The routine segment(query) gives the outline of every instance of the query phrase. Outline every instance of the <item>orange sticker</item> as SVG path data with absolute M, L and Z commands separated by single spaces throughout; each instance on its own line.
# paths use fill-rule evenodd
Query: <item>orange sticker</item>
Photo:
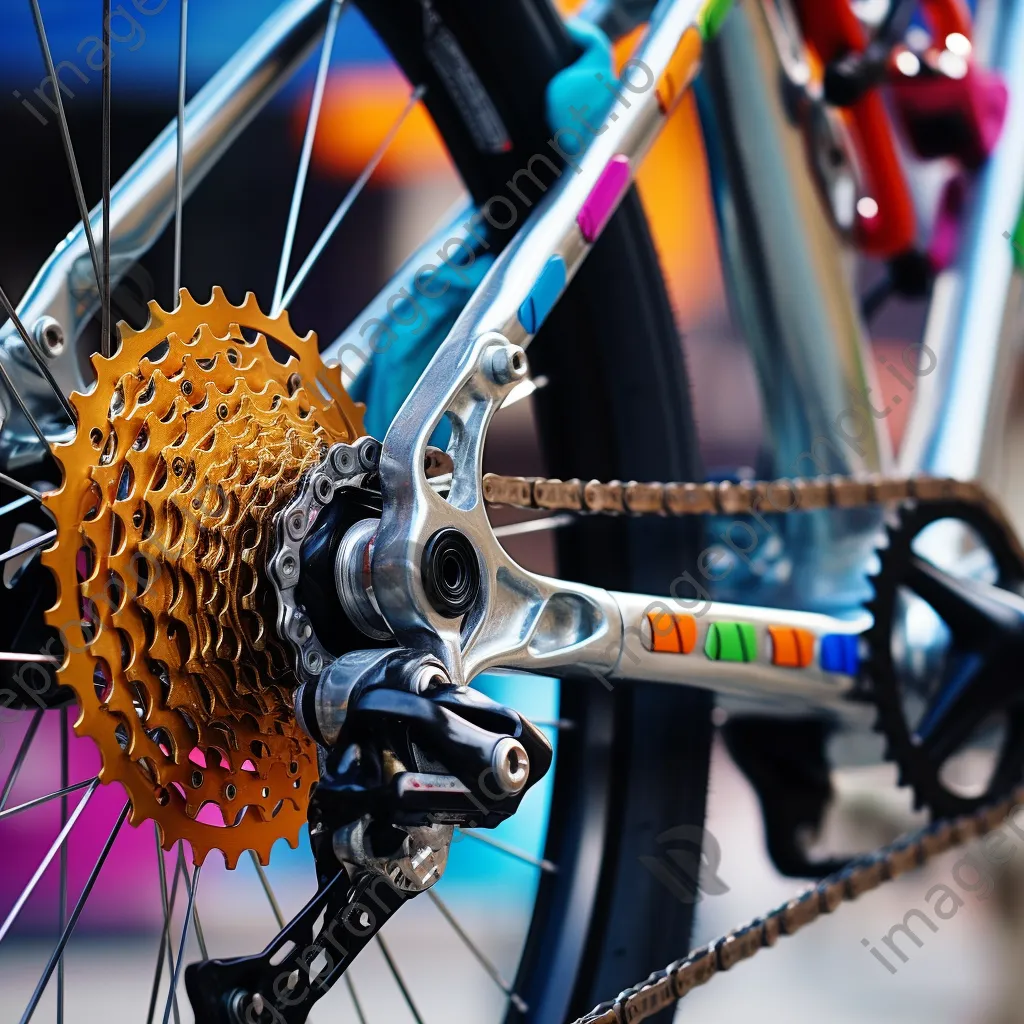
M 675 623 L 674 617 L 667 611 L 656 612 L 648 611 L 647 617 L 651 633 L 651 651 L 662 653 L 681 653 L 680 638 Z
M 685 614 L 676 614 L 675 619 L 676 627 L 680 637 L 682 653 L 688 654 L 694 650 L 697 640 L 697 624 L 694 616 Z
M 656 94 L 660 108 L 667 117 L 674 110 L 698 71 L 702 50 L 702 41 L 698 29 L 694 26 L 686 31 L 680 40 L 656 86 Z
M 805 629 L 780 626 L 769 626 L 768 631 L 772 640 L 773 652 L 773 664 L 783 667 L 805 668 L 812 664 L 815 638 L 813 633 Z

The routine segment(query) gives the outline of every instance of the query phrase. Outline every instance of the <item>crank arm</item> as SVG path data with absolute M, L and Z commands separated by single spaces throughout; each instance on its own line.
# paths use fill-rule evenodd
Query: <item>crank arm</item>
M 397 890 L 383 875 L 365 874 L 354 884 L 350 883 L 344 868 L 318 890 L 315 896 L 260 954 L 227 960 L 210 960 L 187 966 L 185 973 L 186 988 L 197 1019 L 205 1024 L 304 1024 L 314 1003 L 329 991 L 363 949 L 412 894 Z M 314 934 L 314 925 L 322 913 L 326 914 L 320 930 Z M 325 957 L 325 962 L 317 969 L 316 962 Z M 275 962 L 284 949 L 289 950 Z

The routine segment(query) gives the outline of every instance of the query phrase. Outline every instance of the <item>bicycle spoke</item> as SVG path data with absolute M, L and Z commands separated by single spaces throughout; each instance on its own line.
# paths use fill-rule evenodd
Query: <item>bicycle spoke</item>
M 480 842 L 493 847 L 515 858 L 535 866 L 548 873 L 557 873 L 557 865 L 547 859 L 540 859 L 492 837 L 467 828 L 459 828 L 461 833 Z
M 193 908 L 193 916 L 198 944 L 203 960 L 209 959 L 197 904 Z M 183 845 L 180 841 L 178 847 L 178 869 L 184 878 L 189 898 L 194 901 L 190 883 L 184 858 Z
M 1 554 L 0 555 L 0 564 L 10 560 L 24 553 L 46 545 L 56 538 L 57 534 L 57 530 L 52 530 L 28 540 Z
M 394 979 L 399 988 L 409 1010 L 417 1024 L 424 1024 L 423 1020 L 401 975 L 382 936 L 378 933 L 375 938 L 377 942 Z
M 65 154 L 96 278 L 98 290 L 101 286 L 102 275 L 99 255 L 89 216 L 77 162 L 75 157 L 58 77 L 54 64 L 38 0 L 29 0 L 32 10 L 36 31 L 50 80 L 54 83 L 54 98 L 57 106 L 58 120 Z M 109 54 L 109 48 L 105 52 Z
M 176 991 L 184 955 L 189 926 L 193 915 L 198 886 L 201 865 L 196 865 L 193 870 L 191 883 L 188 887 L 188 901 L 179 944 L 176 963 L 172 974 L 171 985 L 165 1006 L 162 1024 L 168 1024 L 171 1012 L 171 1008 L 176 998 Z
M 505 410 L 530 396 L 548 385 L 548 378 L 544 374 L 536 377 L 524 379 L 510 391 L 501 404 L 500 409 Z
M 33 431 L 37 435 L 46 451 L 50 452 L 50 442 L 33 415 L 28 408 L 2 361 L 0 361 L 0 378 L 17 406 Z M 3 480 L 22 491 L 28 490 L 23 486 L 17 485 L 11 478 L 4 475 Z
M 154 830 L 158 862 L 158 871 L 163 909 L 163 926 L 156 965 L 147 1020 L 147 1024 L 152 1024 L 157 1001 L 165 956 L 168 962 L 170 976 L 174 975 L 174 964 L 170 933 L 171 916 L 176 898 L 179 874 L 177 861 L 175 865 L 174 878 L 170 897 L 168 901 L 165 865 L 158 826 L 154 820 Z M 180 1024 L 178 1005 L 175 997 L 173 1007 L 176 1024 Z
M 0 812 L 4 808 L 19 774 L 42 719 L 43 715 L 43 708 L 35 712 L 19 747 L 16 757 L 4 786 L 3 790 L 0 794 Z
M 283 930 L 286 923 L 281 908 L 271 887 L 268 879 L 255 851 L 250 850 L 249 853 L 265 894 L 271 907 L 273 913 L 278 927 Z
M 61 659 L 54 656 L 42 654 L 35 654 L 20 652 L 0 652 L 0 662 L 38 663 L 56 665 L 60 664 Z
M 58 966 L 58 1021 L 63 1019 L 63 998 L 60 968 L 63 964 L 63 956 L 64 950 L 75 928 L 100 872 L 108 856 L 116 838 L 128 815 L 131 803 L 126 801 L 106 841 L 67 923 L 63 928 L 57 944 L 34 991 L 30 1002 L 19 1024 L 28 1024 L 36 1008 L 56 965 Z
M 111 171 L 111 103 L 112 97 L 111 54 L 110 43 L 111 0 L 102 0 L 102 20 L 103 51 L 108 57 L 103 63 L 101 80 L 102 100 L 101 188 L 102 194 L 102 260 L 101 327 L 100 344 L 102 355 L 109 357 L 113 352 L 111 330 L 110 215 Z
M 576 728 L 575 723 L 570 720 L 565 719 L 545 720 L 535 720 L 531 719 L 532 724 L 539 727 L 568 731 Z
M 576 521 L 577 517 L 571 514 L 563 514 L 501 526 L 493 529 L 494 536 L 499 539 L 558 529 L 571 524 Z
M 77 420 L 74 409 L 51 373 L 43 355 L 39 350 L 34 338 L 29 333 L 4 289 L 0 286 L 0 304 L 18 332 L 25 346 L 40 372 L 51 388 L 67 414 L 71 423 L 75 424 Z
M 184 187 L 184 142 L 187 54 L 188 0 L 181 0 L 178 65 L 177 145 L 175 175 L 175 240 L 172 309 L 178 304 L 181 285 L 183 205 Z
M 42 876 L 65 841 L 99 784 L 99 779 L 95 779 L 61 831 L 41 863 L 24 889 L 0 929 L 0 942 L 5 938 Z
M 284 242 L 280 259 L 272 306 L 275 311 L 279 309 L 286 282 L 286 277 L 291 258 L 299 214 L 310 163 L 330 61 L 338 25 L 346 0 L 333 0 L 323 41 L 319 63 L 308 115 L 302 149 L 294 186 Z
M 10 502 L 0 508 L 0 518 L 28 504 L 34 497 L 27 494 Z
M 359 1022 L 359 1024 L 368 1024 L 353 983 L 347 971 L 344 976 L 345 983 Z
M 282 300 L 280 309 L 275 306 L 274 313 L 289 305 L 344 218 L 347 214 L 370 178 L 404 123 L 425 92 L 425 86 L 418 86 L 410 96 L 405 107 L 345 197 L 288 288 Z
M 61 847 L 60 855 L 59 904 L 58 927 L 62 937 L 57 963 L 57 1024 L 63 1024 L 64 1014 L 64 988 L 65 984 L 63 946 L 66 941 L 63 937 L 66 923 L 67 893 L 68 849 L 66 844 Z M 60 714 L 60 786 L 65 789 L 69 783 L 69 722 L 68 707 L 63 707 Z M 62 826 L 66 823 L 68 815 L 67 795 L 61 797 L 61 820 Z M 124 819 L 123 814 L 111 836 L 111 844 L 121 823 Z M 107 847 L 98 863 L 96 873 L 109 848 Z M 41 986 L 37 990 L 40 996 L 46 981 L 42 979 Z M 25 1020 L 32 1015 L 30 1009 Z M 124 814 L 129 807 L 126 803 Z M 87 892 L 92 886 L 87 885 Z
M 39 502 L 42 502 L 42 494 L 31 486 L 27 485 L 4 473 L 0 473 L 0 482 L 21 492 L 28 497 L 32 498 Z M 4 507 L 3 512 L 5 513 L 12 510 L 15 504 L 13 501 Z
M 286 924 L 282 910 L 263 867 L 260 863 L 257 854 L 250 848 L 249 853 L 264 892 L 270 905 L 278 927 L 283 930 Z M 361 1011 L 356 1000 L 357 1011 L 360 1015 L 362 1021 Z M 346 974 L 346 981 L 351 987 L 351 983 Z M 307 1024 L 312 1024 L 311 1018 L 307 1018 Z
M 89 786 L 99 780 L 94 778 L 73 784 L 63 789 L 33 799 L 11 808 L 0 811 L 0 821 L 41 805 L 66 794 L 78 791 Z
M 521 1013 L 527 1013 L 529 1008 L 525 1002 L 513 989 L 510 983 L 506 981 L 497 967 L 472 940 L 462 927 L 450 909 L 432 887 L 427 892 L 428 896 L 461 940 L 496 984 L 509 998 L 515 1008 Z

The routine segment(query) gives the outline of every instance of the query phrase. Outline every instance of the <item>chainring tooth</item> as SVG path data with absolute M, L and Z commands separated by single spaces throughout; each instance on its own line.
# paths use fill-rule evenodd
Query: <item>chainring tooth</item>
M 876 707 L 874 729 L 884 737 L 884 758 L 896 765 L 898 785 L 910 788 L 915 810 L 926 809 L 935 817 L 950 817 L 977 812 L 982 806 L 1004 797 L 1021 778 L 1021 766 L 999 760 L 996 771 L 983 792 L 970 797 L 953 791 L 940 777 L 941 763 L 936 764 L 916 740 L 903 705 L 903 686 L 892 650 L 892 632 L 898 617 L 897 595 L 912 554 L 912 543 L 929 525 L 944 520 L 957 520 L 976 531 L 997 564 L 1000 586 L 1014 591 L 1024 584 L 1024 552 L 1000 507 L 985 495 L 981 500 L 969 501 L 945 498 L 902 505 L 887 527 L 887 543 L 877 551 L 880 569 L 869 581 L 875 594 L 865 605 L 873 618 L 873 626 L 863 634 L 868 653 L 864 666 L 871 683 L 870 693 Z M 1024 727 L 1024 720 L 1017 711 L 1017 718 Z
M 296 335 L 286 314 L 264 315 L 251 292 L 237 307 L 216 287 L 208 303 L 198 303 L 186 290 L 170 313 L 152 301 L 144 328 L 119 324 L 121 345 L 111 357 L 93 356 L 97 382 L 89 394 L 72 394 L 79 425 L 73 441 L 53 447 L 63 471 L 63 484 L 44 498 L 57 523 L 57 538 L 41 557 L 56 579 L 57 599 L 46 618 L 66 643 L 58 679 L 72 689 L 80 706 L 75 733 L 95 740 L 101 755 L 100 779 L 120 782 L 129 794 L 131 824 L 154 819 L 165 849 L 185 839 L 199 864 L 212 849 L 220 850 L 230 868 L 248 848 L 266 865 L 274 842 L 282 837 L 295 847 L 318 770 L 315 746 L 296 724 L 291 696 L 295 683 L 283 646 L 272 634 L 272 591 L 262 576 L 274 516 L 294 492 L 303 474 L 333 442 L 350 442 L 362 433 L 362 410 L 343 392 L 339 371 L 321 364 L 315 334 Z

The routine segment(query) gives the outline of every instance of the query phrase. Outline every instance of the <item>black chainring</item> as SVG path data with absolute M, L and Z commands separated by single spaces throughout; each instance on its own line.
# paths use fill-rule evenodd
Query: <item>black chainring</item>
M 1018 596 L 1024 589 L 1024 558 L 1004 522 L 982 506 L 952 501 L 903 506 L 896 522 L 888 527 L 888 546 L 877 553 L 881 564 L 878 574 L 871 579 L 876 595 L 867 605 L 875 620 L 865 637 L 870 652 L 865 667 L 871 682 L 871 694 L 879 712 L 875 727 L 886 738 L 886 757 L 897 764 L 900 784 L 912 787 L 915 808 L 927 808 L 933 817 L 951 817 L 972 812 L 1009 794 L 1024 774 L 1024 688 L 1019 687 L 1019 662 L 982 643 L 981 637 L 939 613 L 953 637 L 950 651 L 961 665 L 964 657 L 975 655 L 990 659 L 985 668 L 1000 678 L 1005 699 L 992 703 L 989 712 L 1004 711 L 1008 717 L 993 771 L 984 792 L 969 797 L 953 790 L 940 778 L 941 769 L 951 755 L 935 760 L 920 741 L 906 718 L 904 681 L 893 654 L 892 637 L 899 616 L 898 592 L 906 583 L 915 554 L 911 545 L 926 527 L 941 520 L 958 520 L 974 530 L 991 555 L 997 570 L 996 586 Z M 942 686 L 949 682 L 947 670 Z

